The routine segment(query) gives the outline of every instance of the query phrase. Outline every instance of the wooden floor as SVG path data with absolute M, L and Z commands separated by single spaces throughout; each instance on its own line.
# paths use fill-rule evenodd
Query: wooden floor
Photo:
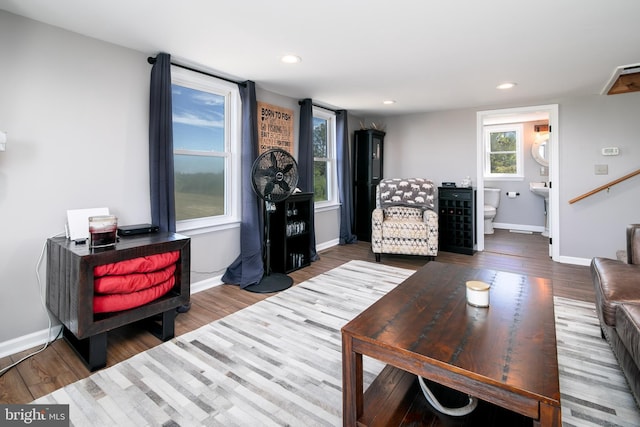
M 554 295 L 594 302 L 595 297 L 588 267 L 556 263 L 548 257 L 548 240 L 539 234 L 530 234 L 511 233 L 506 230 L 496 230 L 495 234 L 485 236 L 485 251 L 476 253 L 472 256 L 443 252 L 438 253 L 437 261 L 520 273 L 553 279 Z M 89 376 L 89 372 L 64 340 L 57 340 L 42 352 L 26 360 L 0 377 L 0 403 L 28 403 L 63 386 Z M 192 309 L 184 314 L 179 314 L 176 320 L 176 335 L 181 335 L 248 306 L 269 296 L 247 292 L 233 285 L 221 285 L 192 295 Z M 320 253 L 320 259 L 308 267 L 289 274 L 297 284 L 354 259 L 375 262 L 369 243 L 361 242 L 356 244 L 332 247 Z M 135 326 L 128 326 L 109 332 L 108 339 L 107 367 L 115 364 L 161 343 L 157 338 Z M 383 254 L 381 263 L 399 267 L 416 269 L 425 264 L 425 258 Z M 33 351 L 28 350 L 0 360 L 0 368 L 7 366 Z M 401 425 L 440 425 L 413 420 Z

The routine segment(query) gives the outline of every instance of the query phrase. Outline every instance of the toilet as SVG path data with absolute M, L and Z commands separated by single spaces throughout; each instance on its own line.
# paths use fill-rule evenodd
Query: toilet
M 493 222 L 496 215 L 500 200 L 500 188 L 490 188 L 484 187 L 484 234 L 494 234 Z

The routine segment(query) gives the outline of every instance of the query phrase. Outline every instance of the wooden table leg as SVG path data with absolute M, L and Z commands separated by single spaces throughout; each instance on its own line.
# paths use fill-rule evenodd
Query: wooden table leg
M 70 331 L 65 326 L 63 333 L 65 339 L 80 357 L 90 371 L 94 371 L 102 368 L 106 366 L 107 354 L 107 332 L 99 333 L 84 339 L 79 339 Z
M 354 353 L 352 345 L 352 338 L 343 334 L 342 339 L 343 379 L 343 427 L 355 427 L 363 411 L 363 361 L 362 354 Z
M 540 420 L 534 420 L 534 427 L 561 427 L 561 408 L 556 406 L 552 406 L 542 403 L 540 405 Z
M 148 331 L 161 340 L 166 341 L 175 337 L 175 319 L 177 315 L 177 309 L 173 308 L 160 314 L 158 318 L 154 317 L 145 320 Z

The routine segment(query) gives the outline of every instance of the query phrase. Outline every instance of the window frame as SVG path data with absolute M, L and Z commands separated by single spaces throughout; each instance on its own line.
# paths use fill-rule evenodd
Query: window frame
M 483 127 L 484 147 L 484 162 L 483 175 L 485 179 L 500 181 L 524 180 L 524 154 L 523 127 L 522 123 L 507 124 L 489 125 Z M 512 174 L 508 173 L 492 173 L 490 170 L 491 164 L 490 159 L 491 153 L 491 134 L 499 132 L 511 132 L 512 130 L 516 135 L 516 172 Z
M 176 221 L 176 232 L 183 232 L 189 231 L 193 234 L 204 233 L 236 226 L 241 222 L 241 167 L 240 163 L 241 155 L 241 102 L 239 90 L 237 84 L 176 66 L 171 66 L 171 72 L 172 84 L 218 95 L 225 98 L 224 128 L 224 152 L 188 150 L 174 150 L 173 155 L 197 155 L 219 157 L 224 159 L 224 202 L 225 212 L 221 215 Z
M 327 200 L 319 201 L 314 201 L 315 210 L 319 211 L 339 205 L 337 178 L 337 162 L 336 123 L 336 116 L 335 112 L 329 111 L 320 107 L 313 106 L 313 118 L 319 118 L 327 121 L 327 157 L 313 157 L 314 167 L 316 161 L 325 161 L 327 164 Z

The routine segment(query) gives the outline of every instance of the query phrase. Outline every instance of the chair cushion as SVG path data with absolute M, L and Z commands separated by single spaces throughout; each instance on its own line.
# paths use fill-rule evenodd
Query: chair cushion
M 382 233 L 385 239 L 425 239 L 426 241 L 428 230 L 428 224 L 420 220 L 397 219 L 390 218 L 382 222 Z
M 385 221 L 390 219 L 399 220 L 422 221 L 423 215 L 423 211 L 419 208 L 396 206 L 391 206 L 384 209 L 384 215 Z
M 372 251 L 377 254 L 383 253 L 394 254 L 431 256 L 437 256 L 438 250 L 438 214 L 434 211 L 429 209 L 425 210 L 398 206 L 385 209 L 375 209 L 372 213 L 372 223 L 371 246 Z

